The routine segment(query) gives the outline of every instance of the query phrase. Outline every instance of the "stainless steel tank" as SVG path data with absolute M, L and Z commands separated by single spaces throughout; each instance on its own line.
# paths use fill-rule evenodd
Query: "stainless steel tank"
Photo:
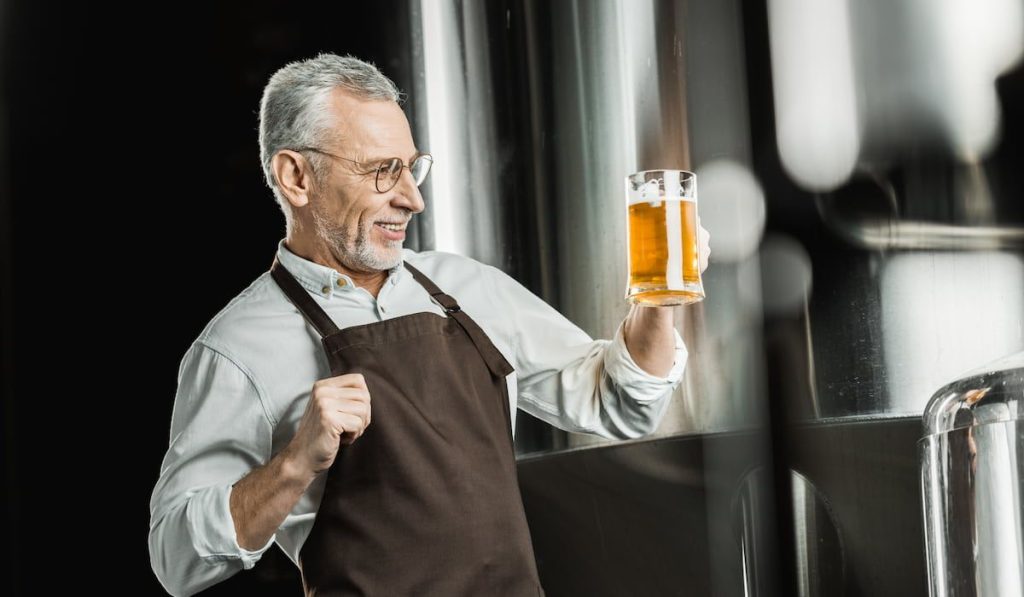
M 520 414 L 516 431 L 523 495 L 534 530 L 541 574 L 551 594 L 630 594 L 623 587 L 649 587 L 647 594 L 779 595 L 924 595 L 927 588 L 916 443 L 927 398 L 955 372 L 1024 349 L 1024 213 L 1018 169 L 1021 91 L 1002 103 L 1009 132 L 989 153 L 947 147 L 966 129 L 941 93 L 919 95 L 916 76 L 960 77 L 956 89 L 991 99 L 993 81 L 962 77 L 960 52 L 942 52 L 955 7 L 917 0 L 849 2 L 650 0 L 491 1 L 415 0 L 409 2 L 413 56 L 409 89 L 417 139 L 438 157 L 426 190 L 429 206 L 420 221 L 420 248 L 460 252 L 503 268 L 596 338 L 610 336 L 626 311 L 622 176 L 642 168 L 696 169 L 701 186 L 701 219 L 712 233 L 713 262 L 704 279 L 709 299 L 676 315 L 691 354 L 686 375 L 657 437 L 618 445 L 564 432 Z M 962 10 L 989 23 L 1017 23 L 1003 0 L 985 0 Z M 910 29 L 927 32 L 925 46 L 904 33 Z M 996 76 L 1008 63 L 1002 59 L 983 72 Z M 949 135 L 931 130 L 948 121 Z M 1007 24 L 1006 40 L 1021 37 Z
M 996 362 L 973 374 L 969 374 L 939 390 L 930 401 L 924 415 L 925 437 L 920 440 L 921 476 L 930 596 L 935 597 L 1019 597 L 1024 595 L 1024 351 Z

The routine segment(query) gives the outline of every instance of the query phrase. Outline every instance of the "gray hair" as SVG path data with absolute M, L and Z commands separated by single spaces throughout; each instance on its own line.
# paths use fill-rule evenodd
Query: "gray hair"
M 327 107 L 332 90 L 339 87 L 362 99 L 392 100 L 400 104 L 404 97 L 394 83 L 372 64 L 350 56 L 340 56 L 329 53 L 321 53 L 315 58 L 289 63 L 274 73 L 263 90 L 260 106 L 259 123 L 260 156 L 266 180 L 286 218 L 290 218 L 290 209 L 282 196 L 271 168 L 271 159 L 279 150 L 306 147 L 321 147 L 333 131 Z M 310 160 L 315 174 L 320 171 L 320 157 L 314 155 Z

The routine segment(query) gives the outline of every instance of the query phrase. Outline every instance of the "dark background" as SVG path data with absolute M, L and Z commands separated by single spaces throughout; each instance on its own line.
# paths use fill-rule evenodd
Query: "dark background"
M 261 89 L 272 72 L 287 62 L 325 51 L 357 54 L 398 79 L 408 63 L 393 58 L 409 16 L 388 7 L 367 8 L 368 3 L 318 3 L 248 2 L 243 9 L 227 4 L 146 3 L 145 8 L 96 8 L 85 3 L 8 0 L 0 5 L 0 89 L 0 236 L 3 345 L 3 548 L 0 595 L 122 591 L 135 595 L 164 594 L 150 568 L 147 546 L 150 495 L 166 448 L 178 365 L 190 343 L 214 314 L 270 265 L 285 220 L 264 183 L 258 155 L 257 116 Z M 296 570 L 274 546 L 255 569 L 215 589 L 216 594 L 301 594 Z

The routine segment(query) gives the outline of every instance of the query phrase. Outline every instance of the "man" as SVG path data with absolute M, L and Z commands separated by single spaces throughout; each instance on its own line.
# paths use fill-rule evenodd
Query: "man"
M 430 158 L 416 148 L 394 84 L 373 66 L 350 57 L 324 55 L 280 68 L 264 89 L 260 117 L 261 156 L 267 180 L 286 216 L 287 230 L 271 267 L 213 318 L 185 354 L 180 365 L 169 446 L 151 502 L 150 552 L 153 569 L 169 593 L 189 596 L 254 564 L 275 540 L 300 567 L 307 595 L 542 595 L 518 489 L 511 433 L 517 406 L 560 428 L 618 438 L 640 437 L 656 428 L 680 379 L 687 354 L 668 309 L 634 308 L 611 340 L 596 341 L 501 271 L 459 255 L 403 249 L 404 231 L 412 216 L 425 208 L 418 186 L 429 169 Z

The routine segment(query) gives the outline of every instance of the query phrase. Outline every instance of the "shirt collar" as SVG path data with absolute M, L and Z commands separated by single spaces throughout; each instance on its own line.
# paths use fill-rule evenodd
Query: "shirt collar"
M 353 291 L 357 288 L 350 277 L 331 268 L 306 259 L 294 253 L 285 246 L 285 239 L 281 239 L 278 244 L 277 259 L 298 281 L 305 288 L 314 294 L 329 297 L 335 292 Z M 404 259 L 396 266 L 388 270 L 387 283 L 396 284 L 407 271 L 404 267 Z

